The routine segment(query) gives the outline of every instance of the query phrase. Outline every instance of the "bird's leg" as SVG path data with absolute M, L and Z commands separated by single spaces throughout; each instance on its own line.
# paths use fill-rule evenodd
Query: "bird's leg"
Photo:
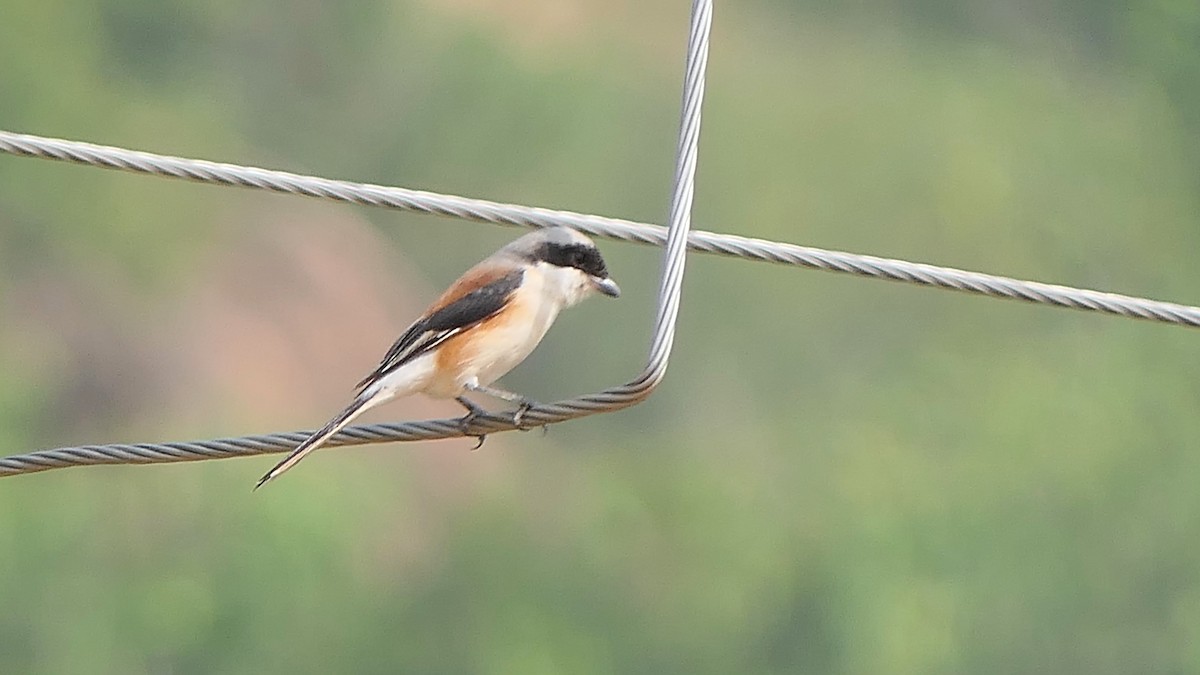
M 535 401 L 519 394 L 500 389 L 482 385 L 477 382 L 472 382 L 465 385 L 468 390 L 488 395 L 498 399 L 517 404 L 518 408 L 513 415 L 513 424 L 522 430 L 528 430 L 522 424 L 524 414 L 530 409 L 537 405 Z
M 464 416 L 459 419 L 460 428 L 465 434 L 469 428 L 471 423 L 478 417 L 487 413 L 487 411 L 468 399 L 464 396 L 459 396 L 454 399 L 468 411 Z M 471 450 L 477 450 L 482 446 L 487 436 L 486 434 L 480 434 L 476 436 L 478 442 Z
M 467 409 L 468 413 L 461 418 L 464 424 L 468 424 L 479 416 L 487 414 L 487 411 L 483 408 L 464 396 L 457 396 L 454 400 Z

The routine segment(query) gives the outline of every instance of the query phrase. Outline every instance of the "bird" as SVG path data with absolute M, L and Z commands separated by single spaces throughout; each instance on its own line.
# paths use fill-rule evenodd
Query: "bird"
M 436 398 L 453 398 L 468 411 L 459 421 L 464 429 L 485 410 L 464 396 L 468 391 L 517 404 L 512 423 L 520 427 L 523 415 L 535 402 L 521 395 L 491 385 L 519 364 L 536 348 L 561 311 L 597 293 L 616 298 L 622 292 L 609 273 L 601 253 L 589 237 L 567 226 L 554 226 L 533 231 L 517 238 L 466 271 L 399 336 L 376 368 L 356 385 L 354 400 L 257 481 L 256 490 L 290 469 L 364 412 L 396 398 L 421 393 Z

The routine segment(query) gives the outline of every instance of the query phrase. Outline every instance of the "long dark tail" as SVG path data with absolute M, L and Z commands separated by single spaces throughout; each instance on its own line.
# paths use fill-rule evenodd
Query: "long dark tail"
M 290 454 L 264 475 L 255 486 L 254 491 L 281 475 L 303 459 L 307 455 L 322 445 L 359 415 L 368 409 L 382 402 L 381 397 L 368 391 L 359 395 L 352 403 L 339 413 L 320 429 L 307 438 Z

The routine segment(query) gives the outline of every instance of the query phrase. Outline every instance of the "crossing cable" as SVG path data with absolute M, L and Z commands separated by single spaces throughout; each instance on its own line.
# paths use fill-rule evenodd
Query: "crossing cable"
M 693 0 L 685 71 L 680 129 L 659 296 L 649 357 L 643 370 L 629 383 L 596 393 L 531 408 L 524 414 L 522 424 L 534 426 L 559 422 L 588 415 L 614 411 L 637 404 L 649 396 L 664 377 L 673 341 L 680 301 L 693 196 L 713 0 Z M 0 458 L 0 477 L 87 464 L 116 464 L 191 461 L 293 450 L 310 432 L 297 432 L 179 443 L 98 445 L 64 448 Z M 370 425 L 347 428 L 330 440 L 328 446 L 452 437 L 515 429 L 510 416 L 485 415 L 476 418 L 465 432 L 457 419 L 431 420 L 401 424 Z
M 438 193 L 315 177 L 274 170 L 162 155 L 76 141 L 49 138 L 0 130 L 0 152 L 226 186 L 235 186 L 356 204 L 391 208 L 509 226 L 544 227 L 564 224 L 595 236 L 647 245 L 664 246 L 667 229 L 656 225 L 568 211 L 509 204 Z M 690 231 L 687 246 L 695 252 L 837 272 L 996 297 L 1200 328 L 1200 308 L 1179 304 L 906 261 L 706 231 Z

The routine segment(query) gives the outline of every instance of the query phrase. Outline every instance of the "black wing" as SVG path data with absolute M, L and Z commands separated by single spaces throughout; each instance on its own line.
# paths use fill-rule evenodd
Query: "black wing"
M 377 368 L 356 385 L 360 391 L 374 383 L 401 366 L 430 351 L 456 335 L 499 312 L 505 305 L 512 294 L 521 284 L 524 272 L 516 270 L 470 292 L 440 307 L 413 323 L 390 348 Z

